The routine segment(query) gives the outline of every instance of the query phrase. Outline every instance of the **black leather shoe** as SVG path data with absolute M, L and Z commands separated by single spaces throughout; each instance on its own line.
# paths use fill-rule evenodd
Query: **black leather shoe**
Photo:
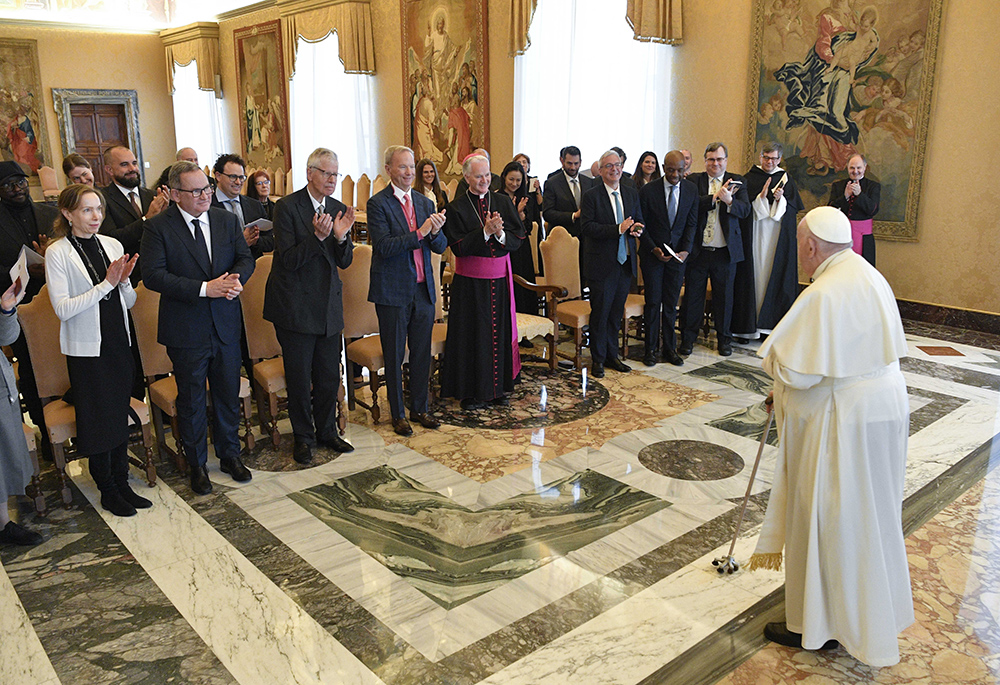
M 462 400 L 460 404 L 462 409 L 466 411 L 473 411 L 485 408 L 487 403 L 478 401 L 473 398 L 467 398 Z
M 591 368 L 590 375 L 595 378 L 604 378 L 605 374 L 604 365 L 599 363 L 593 363 Z
M 673 365 L 678 366 L 682 366 L 684 362 L 683 358 L 670 348 L 664 348 L 662 355 L 663 360 L 668 362 Z
M 30 530 L 10 520 L 3 529 L 0 529 L 0 543 L 24 546 L 34 546 L 43 542 L 43 537 L 38 533 Z
M 628 373 L 633 369 L 625 364 L 617 357 L 613 357 L 605 361 L 605 366 L 615 371 L 623 373 Z
M 293 457 L 294 461 L 300 464 L 307 465 L 312 462 L 312 451 L 311 447 L 308 443 L 295 441 L 293 448 Z
M 229 474 L 236 482 L 249 482 L 252 478 L 252 472 L 247 468 L 238 457 L 232 459 L 220 460 L 220 470 L 224 473 Z
M 411 436 L 413 432 L 412 428 L 405 418 L 394 418 L 392 421 L 392 425 L 394 432 L 398 435 L 406 437 Z
M 117 485 L 118 492 L 126 502 L 136 509 L 144 509 L 152 507 L 152 502 L 134 492 L 126 481 Z
M 115 486 L 101 492 L 101 504 L 102 508 L 116 516 L 123 517 L 130 517 L 136 515 L 136 508 L 124 499 Z
M 656 365 L 657 361 L 654 353 L 652 354 L 648 353 L 644 355 L 643 364 L 648 367 L 652 367 Z
M 426 413 L 420 412 L 411 412 L 409 416 L 410 420 L 411 421 L 419 423 L 423 428 L 430 429 L 437 429 L 441 425 L 439 421 Z
M 322 438 L 317 441 L 319 445 L 333 450 L 339 453 L 344 453 L 353 452 L 355 448 L 349 443 L 337 435 L 326 438 Z
M 801 634 L 792 632 L 787 627 L 785 622 L 778 623 L 769 623 L 765 626 L 764 633 L 765 638 L 772 642 L 788 647 L 802 649 Z M 839 645 L 839 641 L 831 639 L 824 643 L 818 650 L 827 650 L 836 649 Z
M 202 465 L 200 466 L 192 466 L 190 477 L 191 487 L 194 492 L 199 495 L 206 495 L 212 492 L 213 487 L 210 480 L 206 466 Z
M 508 397 L 504 395 L 491 399 L 490 404 L 494 406 L 509 406 L 510 402 Z
M 682 343 L 677 351 L 679 355 L 684 356 L 689 356 L 693 351 L 693 344 Z
M 727 357 L 732 355 L 732 348 L 731 343 L 727 342 L 719 343 L 718 353 L 719 351 L 720 356 L 725 356 Z
M 745 337 L 734 337 L 733 339 L 735 343 L 743 345 L 748 345 L 750 341 L 750 339 Z

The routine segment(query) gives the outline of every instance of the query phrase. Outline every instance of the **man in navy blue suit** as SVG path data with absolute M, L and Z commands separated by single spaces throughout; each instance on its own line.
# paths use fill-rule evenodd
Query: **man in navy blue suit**
M 207 443 L 206 378 L 210 388 L 215 419 L 214 444 L 222 471 L 240 482 L 250 481 L 252 473 L 241 463 L 238 433 L 242 319 L 237 298 L 254 270 L 254 261 L 235 216 L 223 210 L 211 208 L 211 187 L 205 174 L 194 164 L 182 160 L 171 167 L 168 182 L 173 205 L 147 221 L 141 244 L 143 280 L 148 288 L 161 294 L 158 316 L 158 341 L 167 347 L 177 383 L 177 410 L 181 441 L 191 467 L 191 487 L 198 494 L 208 494 L 213 489 L 207 473 Z
M 634 186 L 621 185 L 622 163 L 617 151 L 609 150 L 602 155 L 599 161 L 599 172 L 603 182 L 591 188 L 582 196 L 580 221 L 583 245 L 584 274 L 591 289 L 590 346 L 592 361 L 591 375 L 603 378 L 605 366 L 620 372 L 629 372 L 631 368 L 618 358 L 618 332 L 623 318 L 625 301 L 637 272 L 636 239 L 643 231 L 643 217 L 638 194 Z
M 402 389 L 402 362 L 408 344 L 409 350 L 409 384 L 411 400 L 410 419 L 429 429 L 439 428 L 439 422 L 428 414 L 428 397 L 432 331 L 434 321 L 436 292 L 434 271 L 431 267 L 431 252 L 442 254 L 447 247 L 447 239 L 441 230 L 445 221 L 445 212 L 436 213 L 434 203 L 420 193 L 410 192 L 415 175 L 414 151 L 404 146 L 391 146 L 385 151 L 384 162 L 392 183 L 369 199 L 367 207 L 368 230 L 373 251 L 368 299 L 375 304 L 383 353 L 386 382 L 394 432 L 404 436 L 412 435 L 412 428 L 405 418 Z
M 705 153 L 706 172 L 691 175 L 688 179 L 697 185 L 699 197 L 698 224 L 690 256 L 687 261 L 685 297 L 682 312 L 682 341 L 678 351 L 682 356 L 691 354 L 704 314 L 707 284 L 711 278 L 713 317 L 720 356 L 732 355 L 731 324 L 736 265 L 744 259 L 742 234 L 740 220 L 750 215 L 751 208 L 744 178 L 726 172 L 728 155 L 725 145 L 718 141 L 708 144 Z
M 691 250 L 697 225 L 698 194 L 696 186 L 683 178 L 685 161 L 682 151 L 675 150 L 666 154 L 663 165 L 664 176 L 644 185 L 639 192 L 642 214 L 646 221 L 645 230 L 640 239 L 639 253 L 644 282 L 645 366 L 654 366 L 660 340 L 661 322 L 663 339 L 662 359 L 678 366 L 683 365 L 683 359 L 676 353 L 676 308 L 683 280 L 686 259 Z M 668 247 L 675 253 L 670 254 Z

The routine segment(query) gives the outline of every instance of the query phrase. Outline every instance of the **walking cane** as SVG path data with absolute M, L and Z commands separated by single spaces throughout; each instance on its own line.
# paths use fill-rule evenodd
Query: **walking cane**
M 712 564 L 720 574 L 726 573 L 731 574 L 739 570 L 739 565 L 733 554 L 743 521 L 755 478 L 773 419 L 773 399 L 769 396 L 765 402 L 768 413 L 766 424 L 761 438 L 760 443 L 743 502 L 741 507 L 740 514 L 736 529 L 728 555 L 713 560 Z

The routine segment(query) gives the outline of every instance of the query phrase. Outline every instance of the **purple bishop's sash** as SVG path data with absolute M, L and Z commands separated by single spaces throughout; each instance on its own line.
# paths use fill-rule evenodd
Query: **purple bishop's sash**
M 509 253 L 500 258 L 495 258 L 475 256 L 455 257 L 455 274 L 476 279 L 494 279 L 505 278 L 508 284 L 512 335 L 512 378 L 516 378 L 521 369 L 521 364 L 518 344 L 519 340 L 516 318 L 516 314 L 512 272 Z
M 853 250 L 860 255 L 862 254 L 862 236 L 873 234 L 873 219 L 865 220 L 850 220 L 852 230 Z

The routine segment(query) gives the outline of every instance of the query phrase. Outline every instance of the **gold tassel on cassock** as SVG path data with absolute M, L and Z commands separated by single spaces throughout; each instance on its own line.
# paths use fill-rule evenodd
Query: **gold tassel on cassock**
M 782 566 L 782 552 L 775 553 L 757 553 L 752 555 L 746 567 L 750 571 L 754 571 L 760 569 L 780 571 Z

